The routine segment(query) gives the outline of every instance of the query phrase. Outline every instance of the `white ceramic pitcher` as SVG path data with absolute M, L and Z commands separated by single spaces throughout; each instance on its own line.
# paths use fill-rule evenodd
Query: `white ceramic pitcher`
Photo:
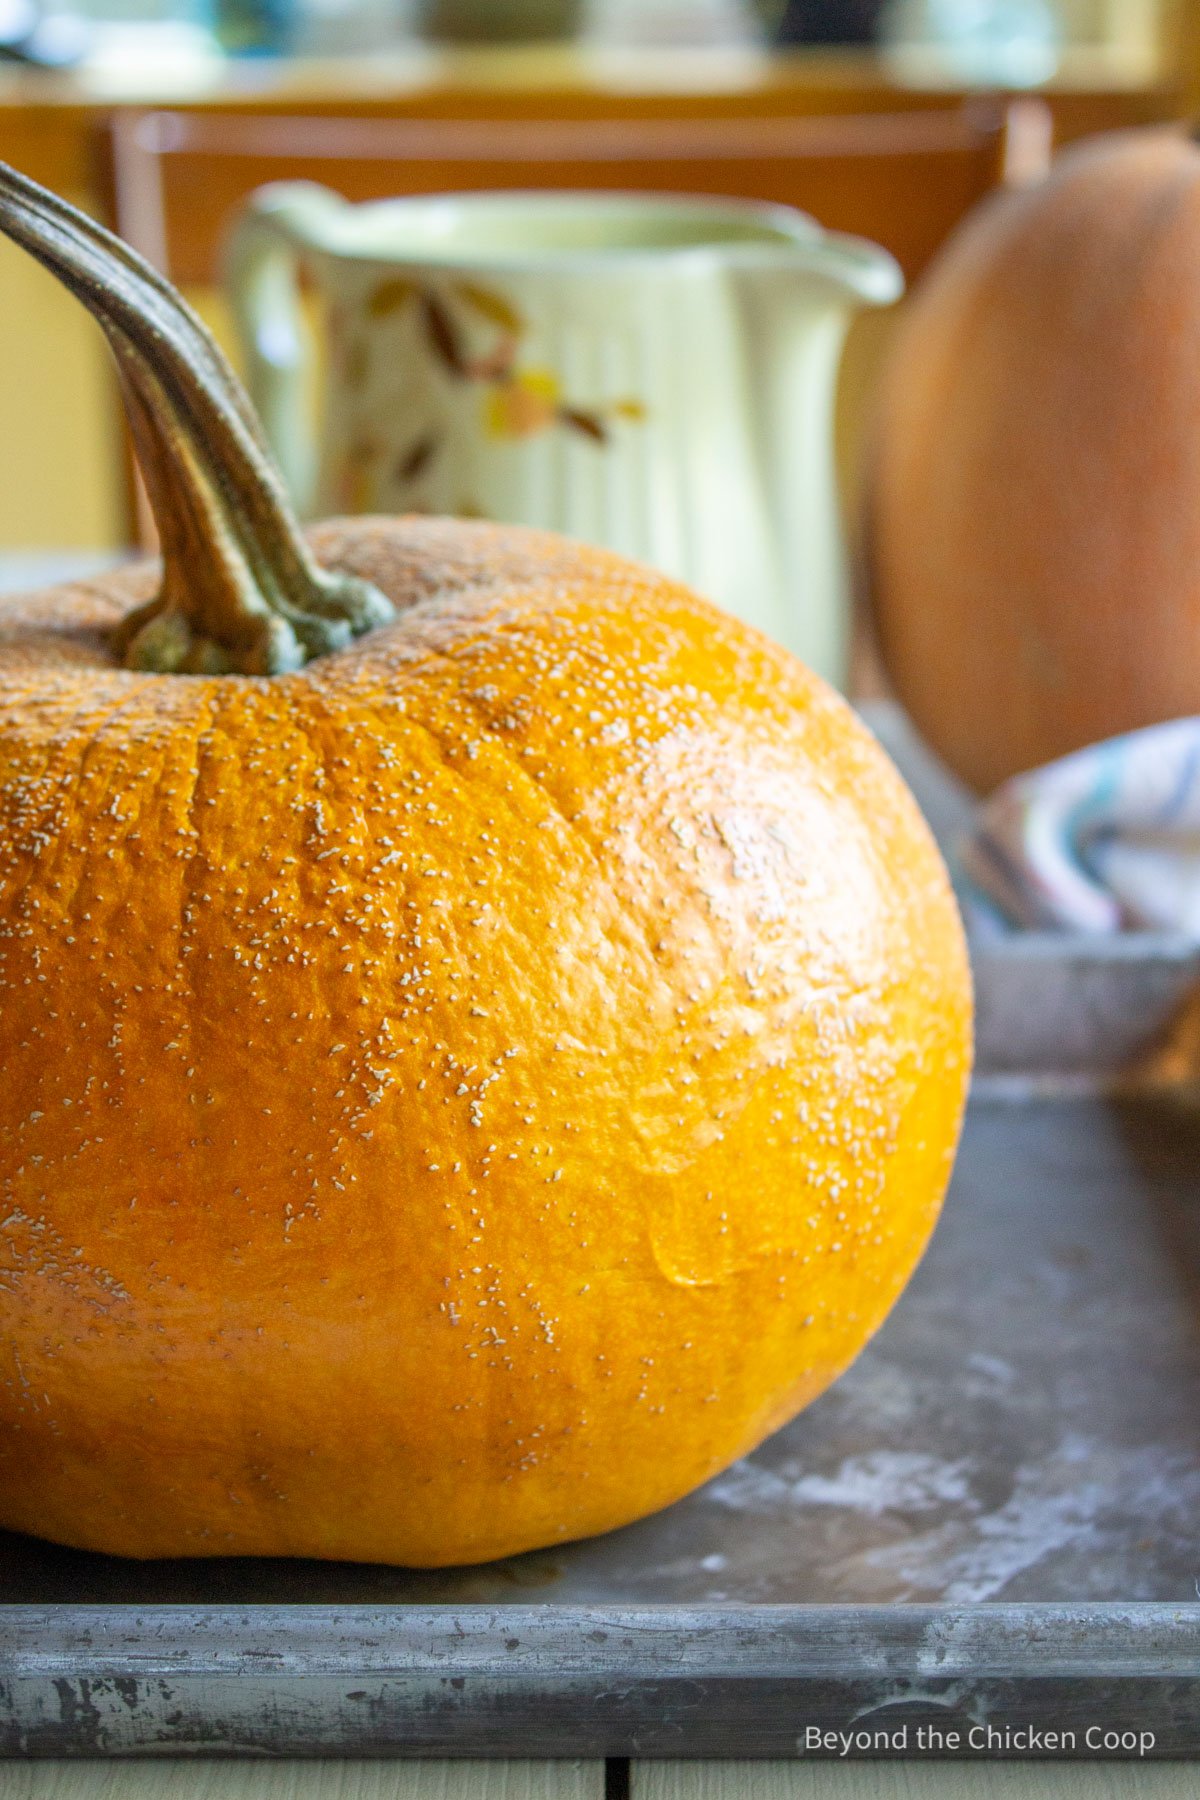
M 550 527 L 655 564 L 779 639 L 837 684 L 844 680 L 847 631 L 846 581 L 833 458 L 833 397 L 841 346 L 854 309 L 896 299 L 903 279 L 889 254 L 863 241 L 828 234 L 794 209 L 735 201 L 604 193 L 484 193 L 412 198 L 353 206 L 315 184 L 280 184 L 260 190 L 234 230 L 228 268 L 251 392 L 298 504 L 305 513 L 436 511 Z M 305 377 L 306 339 L 297 298 L 298 261 L 325 304 L 328 350 L 319 450 L 314 441 Z

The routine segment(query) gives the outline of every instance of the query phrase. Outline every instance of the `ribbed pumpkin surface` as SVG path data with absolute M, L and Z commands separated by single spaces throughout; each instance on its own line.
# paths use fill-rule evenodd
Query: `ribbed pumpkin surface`
M 959 923 L 937 854 L 898 776 L 843 703 L 785 653 L 682 590 L 611 557 L 533 533 L 432 522 L 357 521 L 312 533 L 321 562 L 367 574 L 402 609 L 396 621 L 297 673 L 266 678 L 134 674 L 115 666 L 102 631 L 154 585 L 144 571 L 7 604 L 0 625 L 0 1523 L 79 1545 L 138 1555 L 278 1553 L 433 1564 L 477 1560 L 607 1529 L 668 1503 L 753 1446 L 829 1384 L 881 1323 L 934 1225 L 958 1133 L 969 1055 L 969 987 Z

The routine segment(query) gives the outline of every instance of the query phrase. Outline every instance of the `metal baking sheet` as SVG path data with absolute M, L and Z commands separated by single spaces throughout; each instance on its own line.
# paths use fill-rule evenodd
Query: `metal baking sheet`
M 781 1756 L 811 1753 L 814 1730 L 893 1735 L 905 1726 L 984 1734 L 964 1751 L 1046 1754 L 1045 1731 L 1075 1732 L 1062 1754 L 1200 1754 L 1200 1106 L 1178 1089 L 1126 1098 L 1043 1096 L 1023 1085 L 987 1090 L 974 1097 L 950 1198 L 926 1260 L 882 1332 L 836 1387 L 758 1452 L 668 1512 L 606 1537 L 473 1570 L 429 1573 L 275 1560 L 131 1564 L 8 1537 L 0 1548 L 0 1748 L 10 1755 L 170 1753 Z

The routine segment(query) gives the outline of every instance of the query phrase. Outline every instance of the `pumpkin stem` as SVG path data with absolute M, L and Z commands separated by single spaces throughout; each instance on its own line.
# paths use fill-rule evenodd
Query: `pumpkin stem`
M 159 595 L 118 627 L 116 645 L 127 667 L 163 672 L 273 674 L 295 669 L 393 617 L 392 605 L 373 585 L 355 576 L 320 568 L 306 544 L 243 388 L 210 333 L 170 283 L 117 237 L 25 176 L 0 162 L 0 228 L 68 287 L 100 323 L 115 354 L 130 425 L 161 541 L 163 570 Z

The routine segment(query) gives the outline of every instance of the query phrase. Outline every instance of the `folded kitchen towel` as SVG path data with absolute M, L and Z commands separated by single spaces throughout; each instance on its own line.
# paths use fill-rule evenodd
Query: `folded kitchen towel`
M 959 843 L 959 865 L 969 881 L 1016 927 L 1111 933 L 1126 929 L 1179 930 L 1200 940 L 1200 717 L 1189 717 L 1108 740 L 1011 779 L 982 805 L 975 828 Z

